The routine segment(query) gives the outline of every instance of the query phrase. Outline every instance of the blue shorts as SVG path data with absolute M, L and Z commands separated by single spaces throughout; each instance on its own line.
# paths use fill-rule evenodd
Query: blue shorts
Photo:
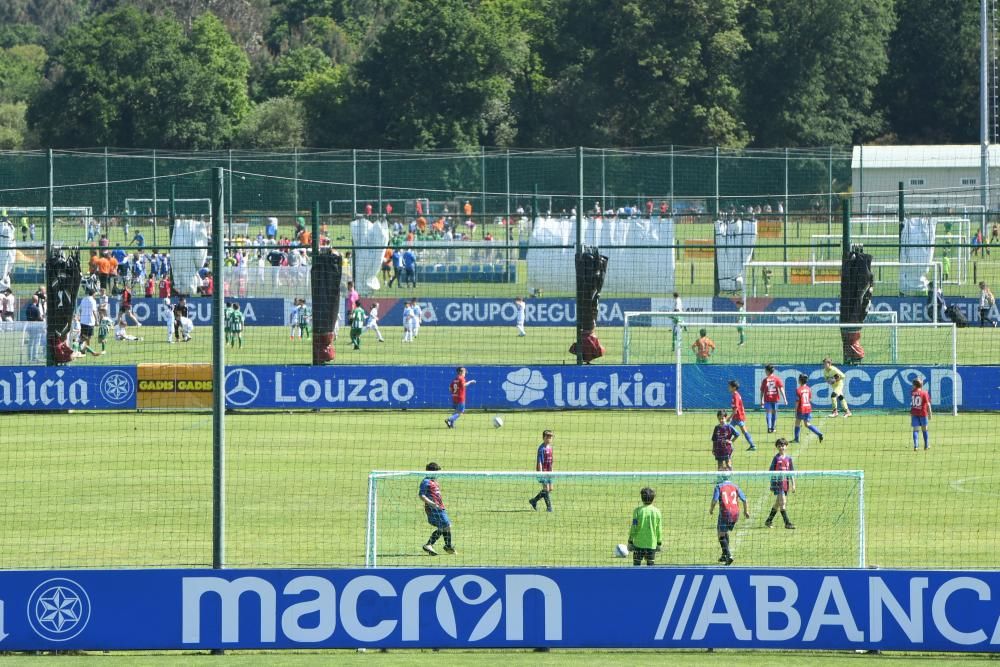
M 451 526 L 450 520 L 446 510 L 442 509 L 438 509 L 436 510 L 431 510 L 427 511 L 427 522 L 438 529 L 445 529 Z
M 803 422 L 809 423 L 811 420 L 811 412 L 803 414 L 797 412 L 795 418 Z
M 730 425 L 734 427 L 745 428 L 745 421 L 741 420 L 731 419 L 729 423 L 730 423 Z
M 718 532 L 729 532 L 733 530 L 736 524 L 735 520 L 730 522 L 723 517 L 720 512 L 717 524 L 717 528 Z
M 550 478 L 540 477 L 539 479 L 538 477 L 538 482 L 543 485 L 552 485 L 552 478 Z
M 765 410 L 772 411 L 772 410 L 776 411 L 777 409 L 778 404 L 775 400 L 775 402 L 767 401 L 768 402 L 764 402 L 764 406 Z
M 718 463 L 722 463 L 729 462 L 731 458 L 731 455 L 727 455 L 723 456 L 715 456 L 715 458 Z
M 781 483 L 776 484 L 772 483 L 771 487 L 771 491 L 774 495 L 778 496 L 783 495 L 787 495 L 787 491 L 786 491 Z
M 911 427 L 915 428 L 928 426 L 928 417 L 912 416 L 911 414 Z
M 465 402 L 457 404 L 453 404 L 453 409 L 455 413 L 464 413 L 465 411 Z

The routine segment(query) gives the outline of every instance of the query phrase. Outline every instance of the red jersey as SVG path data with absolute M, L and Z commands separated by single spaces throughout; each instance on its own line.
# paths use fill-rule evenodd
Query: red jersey
M 791 456 L 776 454 L 773 459 L 769 467 L 769 471 L 794 471 L 794 466 Z M 770 486 L 772 491 L 779 489 L 787 493 L 790 487 L 790 477 L 779 475 L 771 476 Z
M 744 421 L 746 420 L 743 400 L 739 392 L 737 391 L 732 393 L 732 399 L 731 403 L 732 411 L 731 419 L 735 421 Z
M 811 413 L 811 388 L 807 385 L 800 385 L 796 390 L 798 401 L 796 410 L 798 414 L 802 414 L 803 415 Z
M 765 377 L 760 386 L 761 393 L 763 402 L 767 402 L 776 403 L 780 398 L 780 391 L 784 386 L 783 382 L 777 375 L 773 374 Z
M 931 400 L 928 392 L 923 389 L 913 389 L 911 392 L 911 416 L 922 417 L 928 417 L 930 413 L 930 404 Z
M 543 443 L 538 447 L 536 459 L 536 471 L 551 472 L 553 469 L 554 457 L 554 453 L 552 445 L 547 445 Z
M 454 404 L 458 405 L 466 402 L 466 379 L 461 376 L 456 376 L 450 384 L 449 388 L 452 398 Z

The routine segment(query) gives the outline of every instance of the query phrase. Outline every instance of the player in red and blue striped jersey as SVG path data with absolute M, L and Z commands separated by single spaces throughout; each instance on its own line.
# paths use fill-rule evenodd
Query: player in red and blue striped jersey
M 728 382 L 729 391 L 731 392 L 731 404 L 732 410 L 730 420 L 734 441 L 740 437 L 737 428 L 745 437 L 749 445 L 746 451 L 757 451 L 753 439 L 746 426 L 746 420 L 745 409 L 742 397 L 739 391 L 739 384 L 737 380 L 733 379 Z
M 797 396 L 796 416 L 794 430 L 794 443 L 799 443 L 800 425 L 804 422 L 809 430 L 816 434 L 820 442 L 823 443 L 824 435 L 820 430 L 811 424 L 811 414 L 812 410 L 811 401 L 811 389 L 808 385 L 808 376 L 804 374 L 800 374 L 798 378 L 799 386 L 796 390 Z
M 765 377 L 760 385 L 761 399 L 761 404 L 765 411 L 765 415 L 768 433 L 773 433 L 776 429 L 777 405 L 779 398 L 787 405 L 787 399 L 785 393 L 783 380 L 774 373 L 774 366 L 769 364 L 765 368 Z
M 795 529 L 787 514 L 787 495 L 789 491 L 794 493 L 796 489 L 794 476 L 788 475 L 773 475 L 770 481 L 770 488 L 775 497 L 773 506 L 765 523 L 765 527 L 770 528 L 776 513 L 780 511 L 786 529 Z M 780 438 L 774 443 L 778 452 L 773 458 L 768 470 L 775 472 L 794 471 L 794 465 L 791 457 L 786 454 L 788 443 L 786 439 Z
M 713 430 L 712 437 L 712 452 L 717 464 L 717 470 L 722 471 L 732 471 L 732 463 L 731 458 L 733 450 L 732 443 L 733 435 L 733 431 L 730 425 L 727 421 L 727 413 L 723 410 L 718 410 L 717 415 L 718 423 Z
M 449 385 L 449 391 L 452 397 L 454 413 L 450 417 L 445 420 L 447 428 L 454 428 L 456 422 L 465 411 L 466 395 L 466 389 L 477 381 L 473 380 L 466 380 L 467 369 L 459 366 L 456 370 L 456 376 Z
M 543 441 L 537 448 L 536 461 L 536 471 L 541 472 L 552 472 L 554 460 L 554 452 L 552 443 L 554 436 L 552 430 L 545 430 L 542 435 Z M 538 480 L 541 485 L 541 489 L 538 494 L 528 501 L 533 510 L 537 510 L 537 501 L 544 500 L 548 513 L 553 511 L 550 495 L 553 488 L 552 479 L 549 477 L 540 477 Z
M 718 538 L 722 551 L 719 561 L 730 566 L 734 561 L 729 546 L 729 532 L 733 530 L 739 518 L 739 507 L 742 503 L 743 513 L 746 518 L 750 518 L 745 494 L 736 483 L 722 476 L 715 487 L 709 511 L 710 515 L 714 514 L 715 507 L 719 504 L 719 515 L 717 524 Z
M 424 505 L 427 520 L 435 529 L 421 549 L 428 554 L 434 556 L 439 555 L 433 546 L 437 539 L 443 535 L 445 544 L 444 551 L 449 554 L 457 553 L 452 544 L 451 523 L 447 511 L 443 502 L 439 484 L 433 475 L 429 475 L 420 482 L 418 495 Z M 438 463 L 432 462 L 427 464 L 426 470 L 433 473 L 441 469 Z
M 930 395 L 923 387 L 921 379 L 914 379 L 912 383 L 911 400 L 911 423 L 914 452 L 918 449 L 917 431 L 922 431 L 925 452 L 929 448 L 929 436 L 928 427 L 932 412 Z

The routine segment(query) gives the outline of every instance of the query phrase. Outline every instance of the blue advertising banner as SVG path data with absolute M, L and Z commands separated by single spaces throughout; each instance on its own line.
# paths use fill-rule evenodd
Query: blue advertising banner
M 959 379 L 955 381 L 950 367 L 840 366 L 845 375 L 844 394 L 852 409 L 910 409 L 911 380 L 918 378 L 924 382 L 935 408 L 950 407 L 957 401 L 961 409 L 997 409 L 1000 405 L 1000 389 L 985 393 L 980 387 L 988 382 L 992 371 L 992 385 L 999 385 L 996 367 L 959 367 Z M 730 379 L 737 379 L 748 409 L 760 402 L 759 386 L 764 377 L 763 366 L 711 365 L 684 365 L 682 372 L 682 393 L 683 407 L 693 409 L 716 409 L 728 407 L 730 400 L 727 384 Z M 792 367 L 780 366 L 775 371 L 785 384 L 790 409 L 794 409 L 795 395 L 798 374 L 806 373 L 813 392 L 814 410 L 830 406 L 830 388 L 823 379 L 821 366 Z M 973 389 L 963 393 L 964 385 Z
M 1000 610 L 995 603 L 1000 595 L 1000 573 L 979 571 L 777 570 L 703 568 L 618 568 L 516 569 L 224 570 L 0 571 L 0 650 L 312 649 L 329 648 L 691 648 L 964 651 L 995 652 L 1000 648 Z
M 56 367 L 0 367 L 0 411 L 31 411 L 117 409 L 134 409 L 136 405 L 137 376 L 135 367 L 115 366 L 87 367 L 60 366 Z
M 796 316 L 796 313 L 826 311 L 833 313 L 839 312 L 839 299 L 809 298 L 788 299 L 784 298 L 748 298 L 747 303 L 747 311 L 787 314 L 787 320 L 777 320 L 792 323 L 799 321 L 816 321 L 814 317 Z M 932 321 L 933 311 L 926 298 L 904 297 L 881 297 L 876 296 L 872 300 L 869 312 L 896 312 L 900 323 L 922 323 Z M 958 298 L 946 297 L 947 303 L 956 306 L 971 324 L 979 324 L 978 298 Z M 714 298 L 713 303 L 713 311 L 737 311 L 734 298 Z M 995 320 L 1000 318 L 1000 312 L 995 304 L 991 310 L 990 317 Z M 830 322 L 837 323 L 837 315 L 831 315 Z M 948 321 L 943 314 L 939 314 L 939 320 Z
M 422 321 L 434 325 L 469 326 L 515 326 L 517 311 L 513 299 L 463 298 L 432 298 L 417 300 L 423 310 Z M 576 301 L 568 298 L 532 298 L 526 300 L 526 325 L 531 326 L 574 326 L 576 322 Z M 647 311 L 651 309 L 651 299 L 600 299 L 597 322 L 599 326 L 623 326 L 625 311 Z M 379 302 L 380 324 L 401 327 L 404 299 L 362 297 L 361 302 L 367 310 L 372 302 Z
M 281 408 L 288 409 L 340 408 L 452 408 L 449 384 L 456 373 L 452 366 L 238 366 L 227 369 L 225 384 L 227 407 L 253 409 Z M 665 408 L 675 405 L 675 365 L 625 366 L 566 366 L 521 367 L 507 366 L 469 367 L 467 378 L 477 382 L 467 390 L 467 407 L 472 409 Z
M 277 298 L 253 298 L 249 299 L 236 299 L 244 313 L 246 326 L 280 326 L 286 324 L 288 320 L 285 310 L 285 299 Z M 133 298 L 132 309 L 137 318 L 144 326 L 153 325 L 164 325 L 173 319 L 171 307 L 167 305 L 163 299 L 153 298 Z M 187 298 L 190 315 L 196 325 L 210 325 L 212 320 L 212 300 L 208 297 Z M 112 298 L 109 302 L 112 320 L 117 318 L 120 301 Z M 178 299 L 174 297 L 170 301 L 175 304 Z

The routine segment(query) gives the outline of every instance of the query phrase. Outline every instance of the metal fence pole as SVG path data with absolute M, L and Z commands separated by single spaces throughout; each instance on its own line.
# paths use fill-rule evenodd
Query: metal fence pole
M 788 226 L 789 206 L 789 148 L 784 148 L 784 210 L 782 219 L 783 241 L 783 261 L 788 262 L 787 230 Z M 786 266 L 783 271 L 784 279 L 786 286 L 788 282 L 788 267 Z
M 380 148 L 378 151 L 378 211 L 382 211 L 383 207 L 382 201 L 383 202 L 382 163 L 382 151 Z M 352 267 L 354 266 L 354 262 L 352 260 Z
M 505 262 L 505 279 L 508 285 L 511 281 L 511 246 L 513 235 L 511 226 L 512 220 L 510 189 L 510 152 L 507 148 L 506 153 L 505 180 L 506 200 L 505 217 L 506 221 L 505 230 L 506 243 Z
M 228 149 L 228 156 L 227 199 L 228 207 L 227 214 L 228 228 L 228 235 L 232 240 L 233 236 L 232 226 L 233 224 L 233 180 L 232 157 L 232 149 Z
M 827 234 L 832 236 L 833 203 L 833 148 L 832 144 L 829 148 L 828 167 L 828 227 Z
M 720 159 L 720 150 L 717 145 L 715 148 L 715 215 L 719 216 L 721 211 L 720 204 L 720 179 L 719 175 Z
M 357 215 L 358 209 L 357 184 L 357 149 L 352 149 L 352 208 L 351 217 L 352 219 Z
M 213 169 L 212 186 L 213 209 L 212 224 L 212 266 L 215 285 L 212 297 L 213 421 L 213 512 L 212 565 L 213 569 L 225 568 L 225 392 L 225 346 L 223 320 L 224 316 L 224 256 L 223 223 L 225 211 L 225 191 L 224 170 L 219 167 Z
M 601 194 L 601 207 L 602 213 L 606 210 L 606 166 L 605 162 L 606 156 L 606 149 L 602 148 L 601 151 L 601 181 L 602 185 Z
M 583 147 L 577 147 L 577 154 L 578 184 L 578 203 L 576 219 L 576 245 L 575 252 L 577 258 L 583 253 L 582 214 L 582 210 L 584 191 Z M 576 345 L 576 363 L 581 366 L 584 362 L 583 355 L 583 336 L 581 327 L 579 327 L 581 306 L 580 291 L 577 288 L 576 307 L 577 328 Z M 579 282 L 579 275 L 575 278 Z
M 47 150 L 48 169 L 48 187 L 44 238 L 45 236 L 45 262 L 44 266 L 47 272 L 48 260 L 51 255 L 53 244 L 54 214 L 54 157 L 52 148 Z M 50 343 L 48 333 L 48 323 L 46 323 L 46 365 L 54 365 L 53 347 Z M 45 279 L 46 289 L 50 289 L 51 284 L 50 277 L 46 272 Z M 49 294 L 50 299 L 58 299 L 57 295 Z M 92 224 L 91 220 L 86 220 L 85 224 Z
M 298 161 L 298 154 L 297 147 L 293 147 L 293 179 L 294 183 L 293 202 L 293 207 L 294 215 L 298 216 L 299 206 L 298 178 L 299 174 Z
M 108 216 L 110 212 L 109 207 L 109 164 L 108 149 L 105 145 L 104 150 L 104 212 L 103 227 L 107 233 Z
M 157 203 L 157 180 L 156 157 L 156 149 L 153 149 L 152 154 L 152 195 L 153 203 L 152 207 L 153 223 L 153 242 L 155 247 L 156 239 L 156 233 L 158 208 Z M 125 211 L 126 216 L 130 215 L 132 211 Z M 127 238 L 125 242 L 129 242 Z
M 670 210 L 670 216 L 674 217 L 674 147 L 671 143 L 670 148 L 670 155 L 669 159 L 670 169 L 670 184 L 669 188 Z

